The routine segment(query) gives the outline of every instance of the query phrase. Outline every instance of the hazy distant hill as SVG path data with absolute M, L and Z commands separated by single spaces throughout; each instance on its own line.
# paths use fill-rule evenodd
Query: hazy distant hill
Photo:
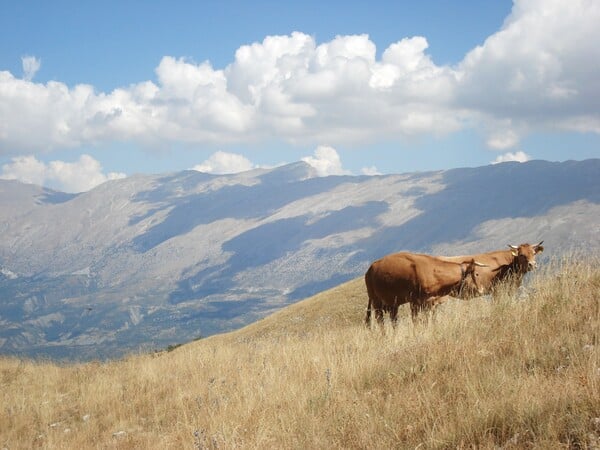
M 234 175 L 217 176 L 191 171 L 151 176 L 137 176 L 111 181 L 83 194 L 71 195 L 13 181 L 0 181 L 0 353 L 82 358 L 116 356 L 139 347 L 156 348 L 234 328 L 253 321 L 282 306 L 363 274 L 372 260 L 392 251 L 407 250 L 450 254 L 503 248 L 509 243 L 545 240 L 546 257 L 575 249 L 597 252 L 600 248 L 600 159 L 586 161 L 507 163 L 477 168 L 371 177 L 343 176 L 319 178 L 308 164 L 297 163 L 270 170 L 257 170 Z

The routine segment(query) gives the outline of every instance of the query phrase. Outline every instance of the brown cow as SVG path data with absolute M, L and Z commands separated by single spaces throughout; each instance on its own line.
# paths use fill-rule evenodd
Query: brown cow
M 510 245 L 508 249 L 473 255 L 446 257 L 442 256 L 436 257 L 441 260 L 452 262 L 460 262 L 469 259 L 474 259 L 488 267 L 479 270 L 478 284 L 482 289 L 482 295 L 493 292 L 497 285 L 506 280 L 512 280 L 516 289 L 521 285 L 524 275 L 528 272 L 536 268 L 537 264 L 535 260 L 535 256 L 544 250 L 541 240 L 540 244 L 534 245 L 525 243 L 518 246 Z
M 457 262 L 444 261 L 428 255 L 408 253 L 395 253 L 384 257 L 372 263 L 365 275 L 365 281 L 369 298 L 365 323 L 370 326 L 371 308 L 375 310 L 376 319 L 379 324 L 383 324 L 383 312 L 388 310 L 393 325 L 396 324 L 399 304 L 410 303 L 413 320 L 417 317 L 419 311 L 430 308 L 438 298 L 449 294 L 467 296 L 475 293 L 480 294 L 480 288 L 478 284 L 478 268 L 482 266 L 472 258 Z

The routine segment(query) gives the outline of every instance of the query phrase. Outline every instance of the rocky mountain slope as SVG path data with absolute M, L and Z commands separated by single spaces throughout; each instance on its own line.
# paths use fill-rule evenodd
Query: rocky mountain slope
M 545 240 L 546 257 L 574 251 L 598 252 L 600 248 L 600 159 L 588 161 L 508 163 L 476 168 L 382 176 L 352 176 L 318 177 L 308 164 L 296 163 L 274 169 L 219 176 L 190 171 L 152 176 L 136 176 L 110 181 L 86 193 L 71 195 L 13 181 L 0 182 L 0 353 L 85 359 L 112 357 L 141 348 L 152 349 L 243 326 L 287 304 L 363 274 L 373 259 L 394 251 L 407 250 L 441 254 L 463 253 L 503 248 L 509 243 Z

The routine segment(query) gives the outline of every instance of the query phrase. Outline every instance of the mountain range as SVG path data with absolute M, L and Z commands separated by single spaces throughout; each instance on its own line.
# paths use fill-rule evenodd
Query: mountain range
M 570 253 L 599 252 L 600 241 L 600 158 L 583 161 L 506 163 L 474 168 L 378 176 L 318 176 L 313 168 L 304 162 L 230 175 L 213 175 L 192 171 L 155 175 L 137 175 L 107 182 L 82 194 L 69 194 L 9 180 L 0 180 L 0 354 L 85 360 L 112 358 L 134 351 L 146 351 L 238 328 L 289 304 L 364 274 L 372 260 L 392 252 L 404 250 L 438 254 L 463 254 L 505 248 L 507 244 L 544 241 L 546 259 Z

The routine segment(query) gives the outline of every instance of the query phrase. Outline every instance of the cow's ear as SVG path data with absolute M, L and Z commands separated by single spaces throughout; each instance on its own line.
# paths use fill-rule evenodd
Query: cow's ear
M 534 250 L 536 254 L 543 252 L 544 248 L 544 247 L 540 245 L 536 245 L 538 246 L 534 247 Z

